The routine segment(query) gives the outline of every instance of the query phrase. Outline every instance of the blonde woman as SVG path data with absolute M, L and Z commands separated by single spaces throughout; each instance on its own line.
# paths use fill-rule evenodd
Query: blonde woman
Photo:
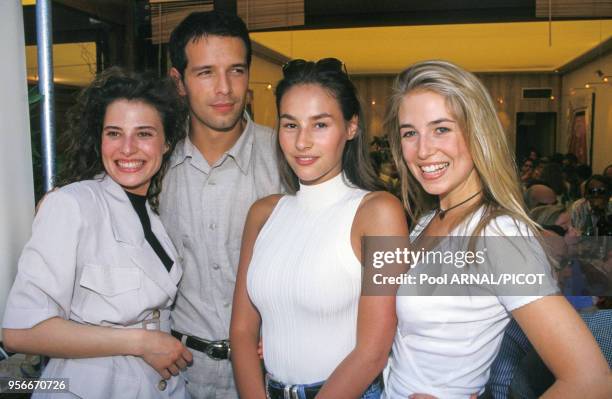
M 427 61 L 415 65 L 401 73 L 396 80 L 388 121 L 391 149 L 400 174 L 403 202 L 413 222 L 412 238 L 451 236 L 538 236 L 538 228 L 525 212 L 517 174 L 507 140 L 487 91 L 476 77 L 451 63 L 440 61 Z M 580 318 L 564 298 L 554 294 L 557 290 L 552 282 L 540 287 L 541 296 L 398 296 L 396 304 L 398 324 L 384 396 L 388 398 L 466 398 L 474 394 L 483 395 L 490 366 L 498 351 L 505 326 L 513 316 L 557 378 L 556 383 L 546 392 L 545 397 L 576 397 L 609 398 L 612 394 L 612 382 L 608 367 L 594 339 Z M 530 261 L 527 266 L 537 273 L 547 273 L 548 265 Z M 505 261 L 503 253 L 490 258 L 499 265 L 512 269 L 516 266 Z

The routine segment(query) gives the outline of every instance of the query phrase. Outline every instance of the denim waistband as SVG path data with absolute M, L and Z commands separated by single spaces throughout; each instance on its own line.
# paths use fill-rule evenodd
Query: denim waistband
M 322 381 L 309 384 L 297 384 L 291 385 L 285 384 L 274 379 L 272 375 L 268 373 L 265 379 L 267 399 L 307 399 L 314 398 L 326 381 Z M 379 397 L 382 392 L 382 375 L 379 375 L 370 385 L 362 397 L 363 398 L 374 398 Z

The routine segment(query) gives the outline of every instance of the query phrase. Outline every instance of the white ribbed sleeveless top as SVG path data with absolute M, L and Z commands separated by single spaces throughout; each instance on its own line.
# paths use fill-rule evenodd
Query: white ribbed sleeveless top
M 260 313 L 262 320 L 262 335 L 265 367 L 275 379 L 287 384 L 307 384 L 326 380 L 339 363 L 353 350 L 356 342 L 357 310 L 361 289 L 361 264 L 354 254 L 351 244 L 351 230 L 354 217 L 361 200 L 368 192 L 348 185 L 341 174 L 325 182 L 314 186 L 301 185 L 296 195 L 286 195 L 280 199 L 257 238 L 247 276 L 247 287 L 250 298 Z

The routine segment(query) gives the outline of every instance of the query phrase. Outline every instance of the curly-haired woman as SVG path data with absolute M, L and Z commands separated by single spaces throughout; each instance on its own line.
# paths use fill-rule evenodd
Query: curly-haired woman
M 61 187 L 45 197 L 35 218 L 31 238 L 23 250 L 16 279 L 8 299 L 3 325 L 3 337 L 6 347 L 13 351 L 51 356 L 42 378 L 67 378 L 66 392 L 52 397 L 123 398 L 186 397 L 185 382 L 178 374 L 191 360 L 191 354 L 182 343 L 169 335 L 169 309 L 173 302 L 182 273 L 174 248 L 157 215 L 157 198 L 169 154 L 183 132 L 185 113 L 172 85 L 166 81 L 129 74 L 119 69 L 111 69 L 104 72 L 80 94 L 77 105 L 69 113 L 68 160 Z M 35 393 L 35 397 L 45 397 L 45 393 Z

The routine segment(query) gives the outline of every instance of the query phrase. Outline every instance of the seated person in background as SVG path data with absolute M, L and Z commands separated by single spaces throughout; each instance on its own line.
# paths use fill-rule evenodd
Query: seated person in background
M 612 164 L 610 164 L 604 169 L 603 173 L 602 173 L 604 177 L 609 178 L 607 179 L 612 180 Z
M 520 179 L 523 184 L 525 184 L 531 179 L 534 167 L 534 161 L 529 158 L 525 160 L 521 166 L 520 171 Z
M 558 203 L 566 204 L 569 200 L 568 192 L 569 190 L 569 184 L 564 179 L 563 169 L 560 164 L 553 162 L 546 164 L 543 168 L 540 176 L 540 180 L 547 186 L 551 188 L 555 193 L 557 197 Z
M 150 79 L 126 74 L 117 68 L 104 72 L 80 94 L 77 104 L 69 113 L 70 126 L 67 136 L 70 140 L 62 186 L 45 197 L 35 218 L 31 236 L 20 257 L 17 276 L 8 298 L 3 323 L 3 342 L 10 351 L 32 354 L 43 354 L 51 358 L 41 377 L 68 379 L 67 393 L 35 393 L 33 397 L 105 399 L 114 398 L 187 398 L 185 381 L 179 373 L 192 360 L 192 356 L 182 343 L 170 335 L 169 316 L 183 271 L 175 250 L 157 214 L 158 197 L 170 154 L 183 133 L 186 114 L 172 84 L 155 77 Z
M 555 204 L 553 205 L 540 205 L 530 210 L 530 216 L 533 220 L 544 228 L 552 231 L 565 238 L 566 244 L 570 245 L 575 243 L 579 232 L 571 225 L 569 213 L 564 205 Z
M 580 197 L 584 197 L 584 190 L 586 181 L 592 176 L 592 169 L 589 165 L 580 164 L 575 167 L 577 178 L 577 184 L 579 188 L 579 193 Z
M 545 205 L 534 208 L 530 213 L 531 218 L 543 227 L 542 235 L 549 250 L 551 261 L 557 272 L 560 287 L 563 293 L 575 309 L 579 310 L 593 307 L 593 300 L 591 296 L 583 293 L 587 291 L 587 281 L 580 264 L 576 257 L 576 245 L 580 239 L 578 231 L 570 225 L 569 214 L 563 205 Z
M 536 184 L 529 187 L 525 193 L 525 202 L 529 210 L 542 205 L 553 205 L 557 203 L 557 197 L 554 191 L 549 187 L 543 184 Z
M 573 168 L 577 166 L 578 160 L 575 154 L 571 153 L 566 153 L 563 158 L 562 163 L 563 166 L 571 167 Z
M 610 227 L 610 218 L 612 214 L 612 203 L 610 202 L 611 186 L 609 179 L 601 175 L 593 175 L 585 182 L 585 192 L 584 197 L 574 202 L 570 209 L 571 225 L 580 231 L 583 236 L 593 236 L 598 234 L 597 227 L 605 224 Z M 599 233 L 603 235 L 606 233 Z
M 538 356 L 533 347 L 517 322 L 513 319 L 506 329 L 499 353 L 491 367 L 491 374 L 486 387 L 488 393 L 495 399 L 503 399 L 514 398 L 529 399 L 538 397 L 555 382 L 554 377 Z M 602 309 L 594 311 L 583 311 L 579 314 L 593 335 L 607 362 L 608 367 L 612 367 L 612 309 Z M 586 392 L 584 398 L 588 398 Z

